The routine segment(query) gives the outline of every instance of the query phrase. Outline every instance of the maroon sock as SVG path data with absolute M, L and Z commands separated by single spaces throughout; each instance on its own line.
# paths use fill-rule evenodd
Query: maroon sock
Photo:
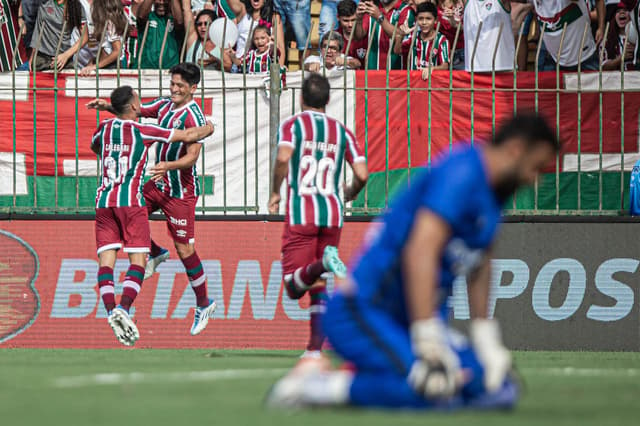
M 307 287 L 313 285 L 320 277 L 324 272 L 327 272 L 321 260 L 318 260 L 309 264 L 305 267 L 299 268 L 299 275 L 300 279 Z
M 104 266 L 99 268 L 97 276 L 98 278 L 98 283 L 100 294 L 107 312 L 108 312 L 114 309 L 115 305 L 114 280 L 113 282 L 113 268 Z
M 140 291 L 145 272 L 145 268 L 138 265 L 131 264 L 127 272 L 123 285 L 123 291 L 120 304 L 125 310 L 129 311 L 131 305 Z
M 325 337 L 325 336 L 322 330 L 321 322 L 322 316 L 326 310 L 326 304 L 328 297 L 325 285 L 324 286 L 312 288 L 309 292 L 311 298 L 310 313 L 310 338 L 307 346 L 307 350 L 321 350 Z
M 155 243 L 155 242 L 152 238 L 151 242 L 150 251 L 150 255 L 151 257 L 155 257 L 159 255 L 162 252 L 163 248 Z
M 181 259 L 184 266 L 191 286 L 196 296 L 196 303 L 198 307 L 205 307 L 209 305 L 209 299 L 207 294 L 206 279 L 207 278 L 200 259 L 195 251 L 192 255 L 184 259 Z

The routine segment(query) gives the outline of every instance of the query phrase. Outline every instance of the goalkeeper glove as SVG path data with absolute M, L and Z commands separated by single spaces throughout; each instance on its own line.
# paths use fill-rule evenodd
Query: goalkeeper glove
M 472 344 L 480 361 L 484 367 L 484 381 L 485 387 L 488 392 L 495 392 L 501 387 L 512 366 L 512 360 L 510 352 L 503 344 L 499 325 L 497 320 L 487 319 L 476 319 L 471 322 L 470 329 L 470 336 Z
M 407 380 L 414 390 L 428 398 L 445 398 L 450 397 L 455 393 L 460 375 L 460 366 L 458 357 L 452 350 L 447 342 L 445 324 L 438 318 L 412 322 L 410 330 L 413 350 L 418 359 L 413 364 Z

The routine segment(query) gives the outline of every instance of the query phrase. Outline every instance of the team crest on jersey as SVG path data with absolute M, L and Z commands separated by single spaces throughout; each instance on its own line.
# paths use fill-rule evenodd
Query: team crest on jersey
M 356 51 L 357 56 L 361 59 L 363 59 L 366 55 L 366 49 L 362 48 L 358 48 Z
M 491 2 L 486 2 L 484 5 L 484 6 L 487 10 L 491 10 L 493 3 Z
M 182 124 L 182 120 L 180 118 L 176 118 L 173 122 L 173 128 L 181 128 Z

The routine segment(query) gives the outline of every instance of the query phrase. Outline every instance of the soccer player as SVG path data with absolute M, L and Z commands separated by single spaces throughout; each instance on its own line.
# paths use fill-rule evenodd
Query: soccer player
M 213 133 L 213 125 L 208 123 L 204 126 L 184 130 L 168 129 L 153 125 L 144 125 L 136 122 L 141 106 L 138 94 L 129 86 L 123 86 L 114 90 L 111 95 L 111 106 L 117 117 L 102 121 L 92 138 L 91 149 L 100 156 L 102 184 L 97 189 L 95 226 L 97 250 L 99 259 L 98 282 L 101 296 L 108 314 L 108 321 L 119 341 L 124 345 L 132 346 L 139 337 L 139 332 L 129 316 L 129 309 L 140 291 L 150 244 L 150 236 L 147 211 L 142 194 L 143 175 L 147 160 L 147 150 L 152 143 L 157 142 L 168 145 L 172 142 L 186 143 L 195 142 Z M 124 281 L 120 305 L 115 305 L 113 269 L 119 248 L 129 255 L 130 265 Z
M 273 171 L 272 192 L 269 201 L 269 212 L 276 215 L 279 211 L 280 189 L 284 178 L 288 179 L 288 195 L 284 230 L 282 238 L 282 263 L 285 288 L 290 298 L 299 300 L 308 290 L 311 296 L 310 319 L 311 331 L 306 356 L 319 357 L 324 337 L 320 324 L 320 318 L 325 308 L 327 296 L 326 281 L 321 278 L 324 273 L 332 272 L 339 277 L 345 277 L 346 269 L 339 257 L 337 248 L 343 223 L 342 204 L 338 191 L 344 159 L 349 163 L 353 171 L 352 183 L 344 188 L 345 201 L 352 201 L 367 182 L 368 174 L 365 158 L 353 133 L 336 120 L 324 114 L 329 98 L 330 85 L 326 78 L 318 74 L 312 74 L 303 82 L 301 100 L 302 112 L 287 119 L 280 126 L 276 163 Z
M 149 214 L 159 209 L 164 213 L 168 231 L 173 240 L 177 253 L 185 268 L 191 286 L 196 296 L 196 307 L 190 333 L 196 335 L 203 331 L 216 308 L 216 302 L 208 296 L 206 284 L 206 275 L 201 261 L 195 249 L 195 208 L 201 191 L 196 165 L 202 146 L 202 140 L 198 143 L 169 145 L 158 144 L 156 151 L 156 165 L 149 169 L 153 177 L 144 186 L 143 193 Z M 184 129 L 203 125 L 205 121 L 204 115 L 193 97 L 200 79 L 200 70 L 197 65 L 190 63 L 182 63 L 171 68 L 170 98 L 162 97 L 141 106 L 139 114 L 144 117 L 157 118 L 160 126 L 167 128 Z M 151 277 L 158 265 L 169 258 L 169 251 L 161 247 L 151 240 L 150 256 L 145 270 L 144 279 Z M 89 104 L 98 109 L 109 110 L 109 105 L 97 100 Z
M 543 119 L 535 115 L 521 114 L 504 123 L 491 143 L 460 147 L 415 179 L 394 201 L 361 249 L 348 281 L 329 302 L 323 325 L 329 341 L 338 354 L 353 365 L 355 372 L 319 370 L 317 361 L 309 360 L 277 383 L 267 399 L 273 405 L 346 405 L 394 408 L 508 408 L 516 404 L 518 389 L 510 375 L 511 355 L 503 345 L 498 322 L 488 317 L 491 248 L 501 220 L 501 206 L 520 184 L 532 183 L 539 172 L 552 161 L 560 148 L 553 132 Z M 455 276 L 466 276 L 471 317 L 470 341 L 447 326 L 448 311 L 447 303 Z

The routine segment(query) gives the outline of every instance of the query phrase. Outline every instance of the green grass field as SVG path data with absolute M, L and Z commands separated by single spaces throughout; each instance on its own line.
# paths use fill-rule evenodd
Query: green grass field
M 436 414 L 432 413 L 365 411 L 351 409 L 286 412 L 265 409 L 262 404 L 263 397 L 274 380 L 297 361 L 298 353 L 265 351 L 141 350 L 42 350 L 0 349 L 0 425 L 175 425 L 222 425 L 226 426 L 255 425 L 301 426 L 380 425 L 466 425 L 631 425 L 640 423 L 640 353 L 591 353 L 525 352 L 514 353 L 517 363 L 526 383 L 526 392 L 517 409 L 510 413 L 480 413 Z

